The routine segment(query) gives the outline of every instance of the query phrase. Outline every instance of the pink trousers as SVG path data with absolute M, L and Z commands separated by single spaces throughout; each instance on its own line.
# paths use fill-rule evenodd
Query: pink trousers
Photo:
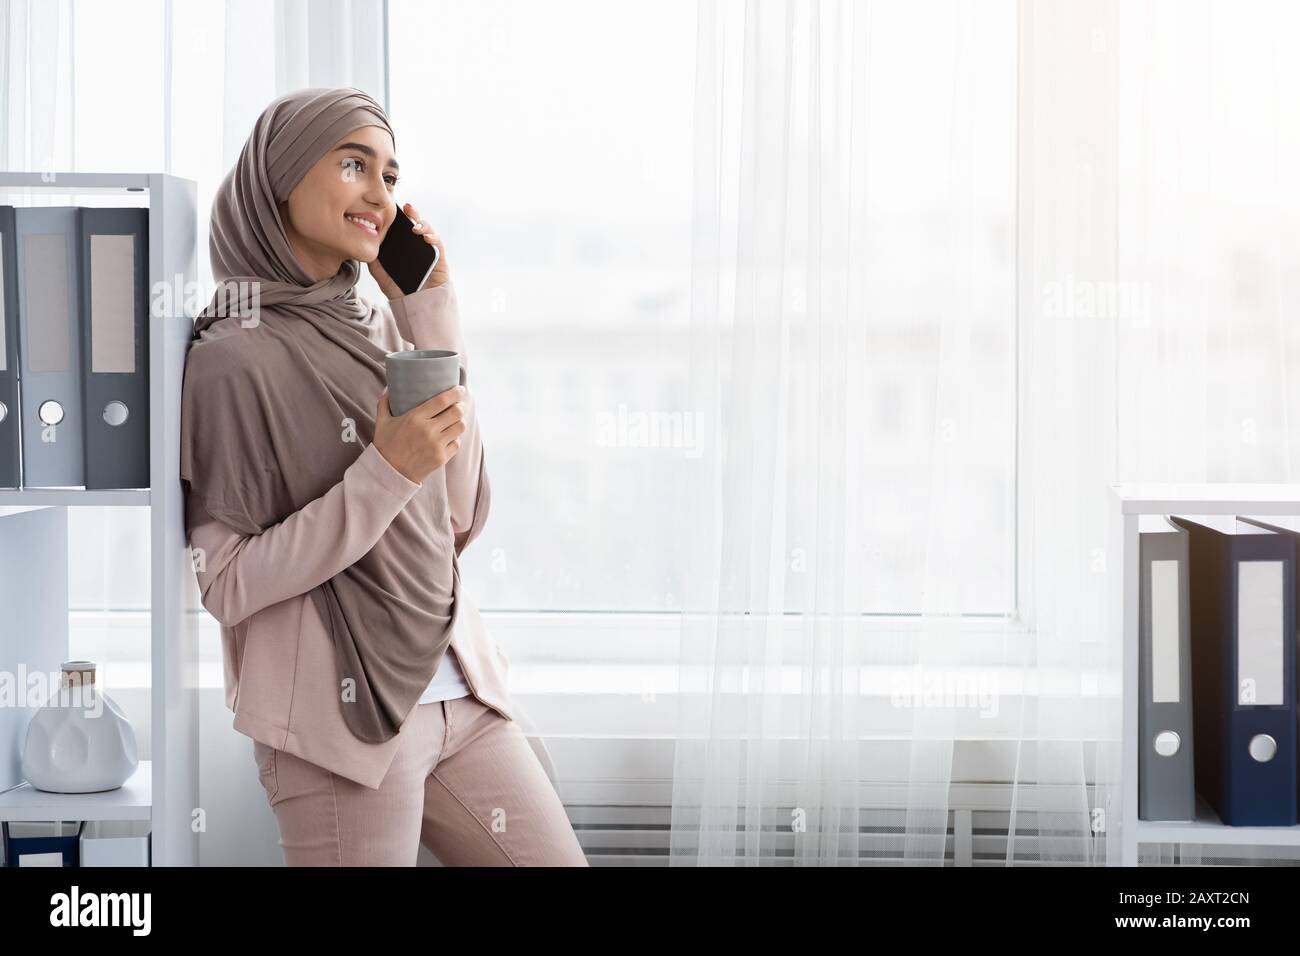
M 447 866 L 588 866 L 587 862 L 558 795 L 518 724 L 504 717 L 472 696 L 418 705 L 402 735 L 404 739 L 380 787 L 376 791 L 286 752 L 254 740 L 254 751 L 260 778 L 278 822 L 280 842 L 288 866 L 415 866 L 421 843 Z

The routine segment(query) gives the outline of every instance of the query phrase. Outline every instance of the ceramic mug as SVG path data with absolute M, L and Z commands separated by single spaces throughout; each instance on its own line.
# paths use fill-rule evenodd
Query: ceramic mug
M 432 397 L 457 385 L 466 385 L 467 377 L 458 352 L 444 349 L 418 349 L 388 353 L 385 361 L 391 415 L 399 416 Z

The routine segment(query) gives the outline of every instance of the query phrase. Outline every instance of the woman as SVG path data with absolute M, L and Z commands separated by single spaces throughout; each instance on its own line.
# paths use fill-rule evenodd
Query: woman
M 412 348 L 453 348 L 470 376 L 446 255 L 421 289 L 404 296 L 376 261 L 380 242 L 395 219 L 396 141 L 381 106 L 359 89 L 306 89 L 268 105 L 214 199 L 211 226 L 212 272 L 222 287 L 196 323 L 183 386 L 181 474 L 186 483 L 187 527 L 203 604 L 222 625 L 227 705 L 235 712 L 234 729 L 253 737 L 256 760 L 289 865 L 414 865 L 422 843 L 447 865 L 587 865 L 560 801 L 515 719 L 505 683 L 506 660 L 486 633 L 476 608 L 461 591 L 456 557 L 483 527 L 491 499 L 473 401 L 465 385 L 452 388 L 395 418 L 388 407 L 383 356 Z M 359 262 L 365 262 L 389 301 L 375 306 L 356 297 Z M 408 203 L 415 231 L 443 251 L 439 239 Z

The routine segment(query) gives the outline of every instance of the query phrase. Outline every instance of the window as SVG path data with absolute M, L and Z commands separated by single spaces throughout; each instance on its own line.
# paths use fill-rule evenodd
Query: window
M 690 534 L 674 513 L 691 430 L 672 427 L 686 400 L 697 8 L 693 3 L 565 1 L 544 6 L 515 0 L 389 0 L 389 91 L 406 193 L 446 240 L 471 356 L 493 497 L 489 524 L 461 563 L 483 608 L 670 612 L 681 608 L 681 541 Z M 981 11 L 975 50 L 977 82 L 954 101 L 954 19 L 901 2 L 875 8 L 870 75 L 872 218 L 868 249 L 875 262 L 870 341 L 878 360 L 867 398 L 879 407 L 870 443 L 879 460 L 863 495 L 862 562 L 869 611 L 914 612 L 920 608 L 929 466 L 940 320 L 956 300 L 934 290 L 948 240 L 969 244 L 974 261 L 971 310 L 976 443 L 987 452 L 970 484 L 968 539 L 980 544 L 981 587 L 963 598 L 969 610 L 1003 614 L 1013 608 L 1015 421 L 1015 4 L 1006 0 Z M 954 160 L 952 128 L 960 120 L 974 130 L 967 169 Z M 967 209 L 949 200 L 971 190 L 962 173 L 978 184 Z
M 674 538 L 684 532 L 670 511 L 680 460 L 688 452 L 680 429 L 651 427 L 682 415 L 686 378 L 696 6 L 689 3 L 620 3 L 434 2 L 395 0 L 389 4 L 390 115 L 403 172 L 398 201 L 412 201 L 443 237 L 460 300 L 493 495 L 490 520 L 461 563 L 483 609 L 673 610 L 681 593 Z

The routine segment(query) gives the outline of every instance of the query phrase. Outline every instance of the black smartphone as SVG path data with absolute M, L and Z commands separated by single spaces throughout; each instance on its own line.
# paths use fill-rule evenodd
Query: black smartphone
M 413 293 L 422 287 L 438 261 L 438 246 L 426 241 L 423 235 L 412 232 L 414 224 L 399 206 L 396 210 L 396 216 L 381 243 L 377 258 L 382 267 L 406 296 Z

